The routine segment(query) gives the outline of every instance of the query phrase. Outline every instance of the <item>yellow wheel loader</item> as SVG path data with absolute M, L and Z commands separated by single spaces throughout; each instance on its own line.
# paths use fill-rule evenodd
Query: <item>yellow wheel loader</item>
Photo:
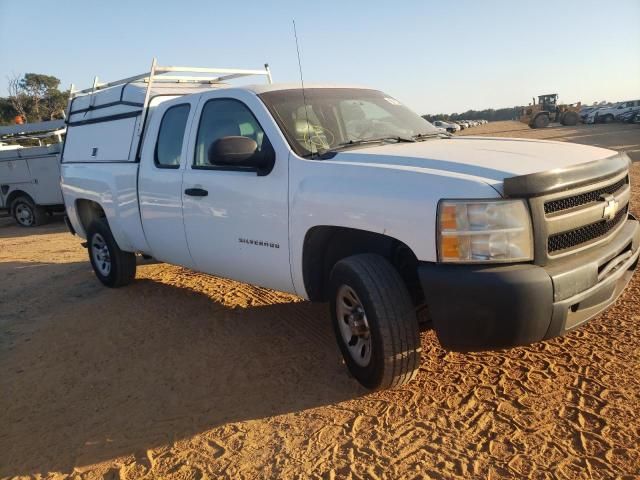
M 551 121 L 558 122 L 566 126 L 574 126 L 578 123 L 579 117 L 578 113 L 581 106 L 579 102 L 575 104 L 558 104 L 558 94 L 548 94 L 538 96 L 538 103 L 533 98 L 533 103 L 528 106 L 523 108 L 519 120 L 523 123 L 528 124 L 530 128 L 543 128 L 548 126 Z

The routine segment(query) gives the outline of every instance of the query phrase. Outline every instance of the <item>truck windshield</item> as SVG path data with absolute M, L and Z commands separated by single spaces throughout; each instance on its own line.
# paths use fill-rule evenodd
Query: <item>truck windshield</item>
M 259 95 L 279 125 L 292 149 L 299 155 L 305 157 L 331 150 L 369 146 L 377 142 L 392 141 L 400 142 L 409 139 L 420 139 L 439 135 L 438 130 L 424 119 L 410 110 L 395 99 L 379 91 L 353 88 L 309 88 L 304 90 L 304 97 L 302 89 L 294 89 L 266 92 Z

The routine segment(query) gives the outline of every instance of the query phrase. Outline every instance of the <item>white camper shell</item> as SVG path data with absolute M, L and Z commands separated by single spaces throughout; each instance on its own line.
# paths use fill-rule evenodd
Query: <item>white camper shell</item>
M 271 84 L 271 74 L 267 63 L 264 69 L 248 70 L 169 66 L 158 66 L 154 58 L 150 72 L 101 85 L 95 77 L 93 87 L 75 92 L 71 89 L 71 97 L 67 114 L 67 122 L 68 128 L 62 155 L 63 163 L 124 162 L 136 162 L 140 143 L 145 124 L 149 122 L 156 106 L 165 101 L 188 94 L 229 86 L 228 80 L 254 75 L 265 76 Z
M 29 227 L 40 225 L 46 221 L 50 213 L 65 210 L 60 184 L 60 166 L 61 138 L 65 131 L 64 119 L 30 124 L 0 127 L 0 140 L 16 142 L 12 145 L 3 145 L 0 149 L 0 209 L 10 213 L 19 225 Z M 25 147 L 19 143 L 36 139 L 41 146 Z M 48 138 L 54 138 L 55 144 L 41 145 Z

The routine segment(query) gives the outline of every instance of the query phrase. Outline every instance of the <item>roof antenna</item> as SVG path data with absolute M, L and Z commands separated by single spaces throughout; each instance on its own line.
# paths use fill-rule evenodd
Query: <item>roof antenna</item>
M 308 112 L 308 108 L 306 99 L 304 83 L 301 63 L 301 59 L 298 39 L 296 26 L 295 19 L 292 19 L 293 25 L 294 35 L 296 44 L 297 54 L 302 91 L 303 101 L 307 126 L 306 131 L 307 131 L 306 135 L 308 135 L 307 140 L 309 143 L 311 155 L 312 159 L 314 155 L 313 144 L 311 140 L 311 126 L 309 121 Z

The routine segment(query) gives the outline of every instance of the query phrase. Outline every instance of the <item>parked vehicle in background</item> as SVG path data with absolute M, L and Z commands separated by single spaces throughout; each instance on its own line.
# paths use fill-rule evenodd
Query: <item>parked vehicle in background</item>
M 307 85 L 304 91 L 293 85 L 226 86 L 222 80 L 257 73 L 270 77 L 269 71 L 195 69 L 212 76 L 193 82 L 186 67 L 158 67 L 154 62 L 149 73 L 72 94 L 68 115 L 68 129 L 62 155 L 62 187 L 71 229 L 87 240 L 88 255 L 97 278 L 108 287 L 126 286 L 136 275 L 136 252 L 192 269 L 295 294 L 313 301 L 328 301 L 337 342 L 352 375 L 369 389 L 399 386 L 415 377 L 421 357 L 417 310 L 429 316 L 443 348 L 458 350 L 503 348 L 552 338 L 580 325 L 611 305 L 631 279 L 640 251 L 640 225 L 629 213 L 629 156 L 611 150 L 568 143 L 444 135 L 388 94 L 372 89 Z
M 578 114 L 581 122 L 586 123 L 586 119 L 589 115 L 589 114 L 602 107 L 599 105 L 594 105 L 592 106 L 583 106 L 580 110 Z
M 0 139 L 5 140 L 0 147 L 0 209 L 9 212 L 20 226 L 31 227 L 40 225 L 46 221 L 51 213 L 64 211 L 63 197 L 60 187 L 60 170 L 59 159 L 62 137 L 65 131 L 64 120 L 0 127 Z M 32 146 L 37 142 L 39 146 Z M 14 144 L 5 144 L 10 141 Z
M 640 100 L 636 100 L 634 101 L 628 101 L 622 106 L 616 109 L 615 120 L 621 122 L 627 122 L 633 117 L 636 112 L 640 111 Z
M 640 108 L 640 100 L 629 101 L 619 102 L 613 105 L 599 108 L 589 113 L 585 118 L 585 123 L 591 124 L 596 123 L 611 123 L 617 120 L 619 116 L 623 115 L 630 111 Z
M 616 117 L 616 121 L 624 123 L 632 123 L 633 120 L 638 112 L 640 112 L 640 106 L 637 107 L 626 112 L 618 115 Z
M 460 126 L 454 123 L 451 123 L 440 120 L 437 120 L 433 122 L 434 126 L 445 129 L 448 133 L 454 133 L 460 130 Z

